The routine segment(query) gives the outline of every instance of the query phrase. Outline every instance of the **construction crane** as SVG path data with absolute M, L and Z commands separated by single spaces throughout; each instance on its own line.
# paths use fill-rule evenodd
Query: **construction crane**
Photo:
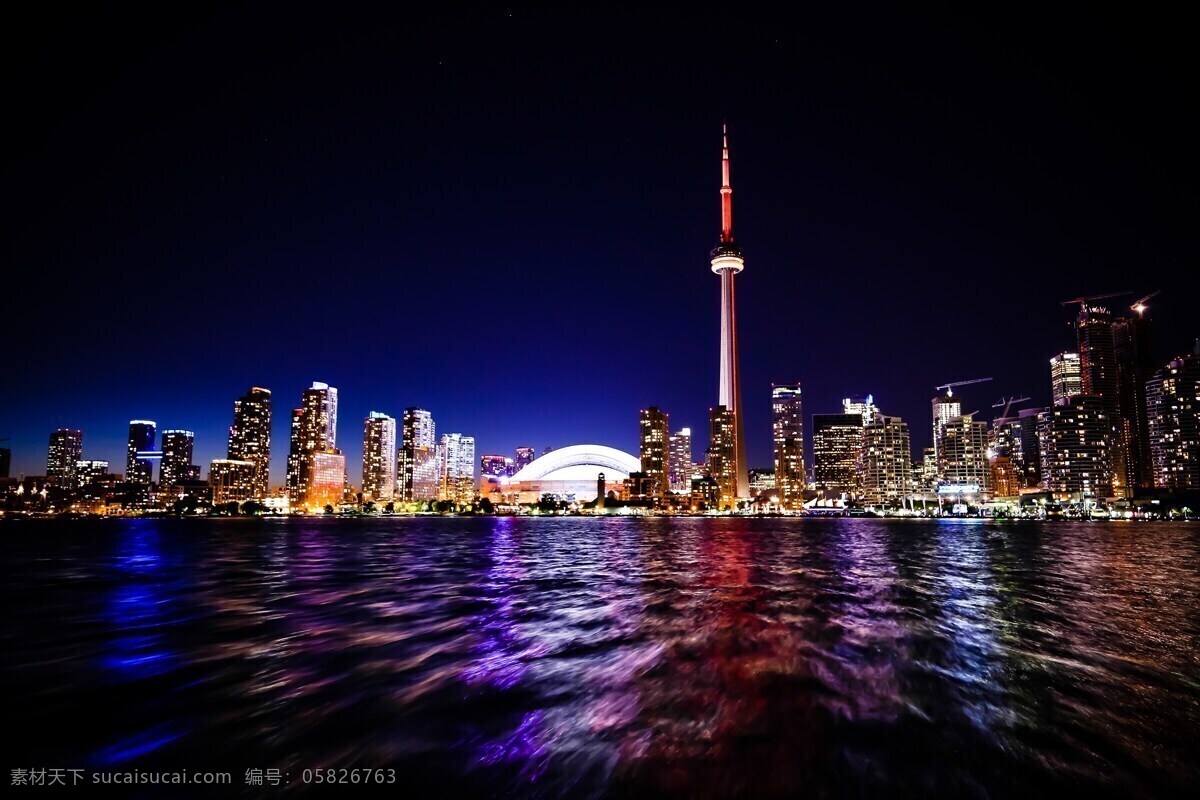
M 1127 295 L 1133 293 L 1130 291 L 1117 292 L 1079 297 L 1061 302 L 1063 306 L 1079 303 L 1082 309 L 1086 306 L 1089 301 L 1112 298 Z
M 994 379 L 991 377 L 980 378 L 954 382 L 934 386 L 937 389 L 945 389 L 948 397 L 953 397 L 953 387 L 987 382 Z
M 1138 300 L 1130 306 L 1131 310 L 1137 313 L 1141 317 L 1147 307 L 1145 303 L 1162 293 L 1161 289 L 1153 292 Z
M 1032 399 L 1027 396 L 1022 397 L 1011 397 L 1007 398 L 1001 397 L 999 401 L 991 406 L 994 408 L 1004 407 L 1004 412 L 995 422 L 1007 421 L 1009 418 L 1009 413 L 1013 405 L 1028 402 Z

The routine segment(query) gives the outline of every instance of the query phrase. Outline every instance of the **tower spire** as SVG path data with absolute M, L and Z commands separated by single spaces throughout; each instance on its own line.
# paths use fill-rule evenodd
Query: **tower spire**
M 730 163 L 728 146 L 727 125 L 723 120 L 722 169 L 722 185 L 721 189 L 722 207 L 722 227 L 720 239 L 721 243 L 733 243 L 732 224 L 732 190 L 730 180 Z

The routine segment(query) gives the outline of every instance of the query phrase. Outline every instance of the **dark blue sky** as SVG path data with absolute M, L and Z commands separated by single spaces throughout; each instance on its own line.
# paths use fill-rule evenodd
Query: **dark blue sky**
M 85 430 L 85 458 L 107 458 L 123 471 L 126 422 L 135 417 L 196 431 L 198 463 L 223 456 L 233 400 L 253 383 L 275 392 L 273 479 L 282 480 L 289 412 L 312 379 L 341 389 L 340 442 L 358 482 L 363 416 L 419 404 L 433 411 L 439 431 L 475 434 L 479 453 L 591 441 L 635 450 L 638 409 L 655 403 L 698 433 L 699 459 L 717 390 L 718 284 L 706 260 L 718 232 L 719 136 L 722 117 L 730 122 L 737 238 L 748 258 L 738 289 L 750 466 L 770 463 L 769 383 L 802 381 L 807 413 L 835 411 L 842 395 L 873 392 L 882 409 L 911 421 L 916 449 L 928 443 L 929 399 L 937 382 L 991 374 L 996 382 L 962 392 L 967 409 L 989 410 L 1002 393 L 1048 398 L 1047 358 L 1074 341 L 1061 300 L 1086 292 L 1167 290 L 1154 305 L 1160 356 L 1187 350 L 1195 333 L 1195 139 L 1182 21 L 1172 18 L 1025 18 L 1005 8 L 984 19 L 906 16 L 690 17 L 678 11 L 584 12 L 453 8 L 438 16 L 379 17 L 261 6 L 165 20 L 102 15 L 23 20 L 7 53 L 3 323 L 8 337 L 0 435 L 13 437 L 14 472 L 42 473 L 48 432 L 62 425 Z

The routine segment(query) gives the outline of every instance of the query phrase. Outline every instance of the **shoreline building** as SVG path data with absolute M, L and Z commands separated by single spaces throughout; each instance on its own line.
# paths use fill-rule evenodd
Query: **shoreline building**
M 738 485 L 736 447 L 736 415 L 723 405 L 710 410 L 710 446 L 708 454 L 708 474 L 717 484 L 719 503 L 723 506 L 733 504 L 740 496 Z M 747 475 L 747 494 L 749 492 Z
M 1149 446 L 1155 487 L 1174 490 L 1200 491 L 1200 342 L 1197 342 L 1197 352 L 1192 355 L 1174 359 L 1153 374 L 1146 386 Z
M 436 437 L 436 425 L 429 411 L 418 407 L 410 407 L 405 410 L 402 420 L 401 443 L 398 454 L 397 469 L 398 499 L 407 503 L 435 500 L 439 494 L 440 470 Z
M 803 507 L 806 482 L 804 459 L 803 417 L 801 385 L 797 384 L 772 386 L 772 422 L 774 453 L 774 489 L 780 503 L 787 509 L 798 509 Z
M 669 471 L 669 415 L 656 407 L 641 410 L 639 423 L 640 457 L 641 472 L 645 473 L 650 485 L 649 494 L 656 497 L 662 497 L 670 491 Z
M 396 434 L 396 420 L 388 415 L 380 412 L 371 411 L 364 421 L 362 490 L 364 500 L 389 502 L 395 497 L 397 461 Z
M 76 470 L 75 481 L 78 488 L 86 487 L 92 484 L 101 483 L 108 474 L 109 462 L 105 460 L 79 460 L 76 464 Z
M 912 490 L 912 464 L 910 434 L 907 424 L 900 418 L 876 413 L 872 422 L 863 427 L 861 488 L 863 500 L 868 503 L 891 507 L 901 507 Z
M 125 479 L 128 483 L 149 484 L 152 480 L 153 460 L 149 457 L 143 457 L 144 454 L 153 453 L 156 436 L 156 422 L 148 420 L 130 420 L 127 447 L 127 465 Z
M 213 459 L 210 463 L 209 484 L 212 488 L 212 501 L 214 505 L 232 502 L 240 502 L 255 499 L 258 464 L 252 461 L 232 459 Z
M 988 434 L 986 422 L 973 420 L 973 413 L 950 418 L 941 425 L 942 436 L 940 445 L 938 493 L 960 495 L 986 494 L 991 488 L 991 468 L 988 458 Z
M 1112 488 L 1109 455 L 1112 432 L 1104 402 L 1099 397 L 1083 394 L 1070 397 L 1064 402 L 1043 411 L 1038 417 L 1038 429 L 1043 489 L 1061 497 L 1072 499 L 1093 499 L 1108 497 Z
M 1130 490 L 1149 489 L 1154 486 L 1154 471 L 1149 436 L 1147 399 L 1147 383 L 1160 367 L 1154 358 L 1150 330 L 1150 320 L 1145 314 L 1147 307 L 1140 301 L 1131 308 L 1138 316 L 1119 319 L 1113 323 L 1114 352 L 1118 373 L 1118 388 L 1122 417 L 1126 462 L 1126 483 Z
M 632 476 L 639 475 L 641 463 L 638 458 L 626 452 L 602 445 L 583 444 L 559 448 L 530 462 L 508 479 L 500 481 L 494 492 L 494 501 L 525 504 L 535 504 L 547 494 L 564 501 L 587 502 L 612 494 L 617 495 L 625 492 L 625 482 Z
M 233 423 L 229 430 L 226 460 L 250 462 L 255 465 L 251 498 L 263 499 L 269 496 L 270 482 L 271 426 L 272 415 L 271 390 L 259 387 L 251 387 L 245 395 L 235 400 Z
M 46 476 L 56 486 L 64 488 L 75 488 L 78 480 L 78 466 L 82 458 L 82 444 L 83 434 L 81 430 L 61 428 L 50 434 L 48 446 Z
M 200 466 L 193 463 L 194 445 L 194 433 L 186 430 L 166 430 L 162 434 L 159 484 L 164 487 L 174 487 L 189 482 L 194 482 L 200 479 Z
M 301 407 L 293 410 L 287 472 L 287 490 L 292 506 L 319 507 L 341 502 L 345 481 L 345 459 L 336 448 L 336 435 L 338 411 L 338 390 L 322 382 L 314 382 L 311 387 L 303 391 Z M 341 473 L 335 500 L 331 490 L 332 472 L 340 457 Z
M 475 441 L 473 437 L 456 433 L 442 434 L 438 448 L 440 467 L 440 483 L 438 499 L 462 505 L 472 504 L 475 499 L 475 479 L 474 474 L 475 452 Z
M 741 398 L 738 353 L 735 294 L 735 278 L 744 268 L 743 254 L 733 237 L 732 208 L 732 195 L 727 130 L 723 130 L 722 156 L 721 217 L 722 222 L 718 245 L 710 253 L 712 271 L 721 278 L 721 324 L 719 408 L 723 408 L 730 418 L 728 423 L 721 421 L 719 426 L 732 425 L 729 444 L 722 443 L 722 470 L 730 472 L 733 477 L 733 497 L 749 497 L 749 486 Z M 717 417 L 711 419 L 714 430 L 718 427 Z M 722 502 L 726 499 L 722 488 Z
M 1127 497 L 1125 440 L 1119 386 L 1112 318 L 1108 310 L 1097 306 L 1091 306 L 1083 302 L 1076 321 L 1081 377 L 1081 394 L 1100 398 L 1111 432 L 1107 447 L 1108 469 L 1112 495 L 1118 499 Z
M 858 461 L 862 444 L 863 418 L 860 413 L 845 414 L 813 414 L 812 421 L 814 452 L 814 484 L 818 492 L 826 499 L 838 499 L 845 495 L 853 495 L 858 489 Z
M 690 428 L 685 427 L 670 436 L 668 447 L 668 480 L 670 491 L 678 493 L 690 493 L 693 470 L 691 432 Z

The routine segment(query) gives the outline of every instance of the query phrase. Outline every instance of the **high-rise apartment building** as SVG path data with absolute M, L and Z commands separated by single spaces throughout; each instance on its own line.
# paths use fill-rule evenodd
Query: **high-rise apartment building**
M 1053 405 L 1060 405 L 1065 403 L 1069 398 L 1082 393 L 1082 378 L 1080 357 L 1078 353 L 1062 352 L 1050 359 L 1052 398 Z
M 109 462 L 105 460 L 79 460 L 76 464 L 76 473 L 75 478 L 77 486 L 82 487 L 101 482 L 108 473 Z
M 311 472 L 304 505 L 312 509 L 318 509 L 326 507 L 335 507 L 344 500 L 346 488 L 346 460 L 344 455 L 334 448 L 310 453 Z
M 442 434 L 439 444 L 439 451 L 441 459 L 441 476 L 439 498 L 461 505 L 469 505 L 475 501 L 475 479 L 474 474 L 475 452 L 475 441 L 473 437 L 456 433 Z
M 235 401 L 233 423 L 229 430 L 227 460 L 252 462 L 255 466 L 251 498 L 264 499 L 269 495 L 272 409 L 270 390 L 259 387 L 251 387 L 245 395 Z
M 209 483 L 213 491 L 213 503 L 217 505 L 230 502 L 242 502 L 256 497 L 256 483 L 259 465 L 252 461 L 232 459 L 215 459 L 210 462 Z
M 58 429 L 50 435 L 48 448 L 46 474 L 49 479 L 57 486 L 68 489 L 75 488 L 77 484 L 77 463 L 82 459 L 82 430 L 70 429 Z
M 1039 415 L 1048 409 L 1032 408 L 1034 409 L 1023 409 L 1018 413 L 1019 431 L 1022 455 L 1022 460 L 1018 466 L 1022 476 L 1024 486 L 1032 488 L 1041 485 L 1042 467 L 1038 423 Z
M 481 477 L 506 477 L 512 475 L 513 459 L 499 454 L 484 454 L 480 459 Z
M 854 397 L 844 398 L 842 402 L 843 406 L 843 414 L 856 414 L 861 416 L 863 426 L 871 424 L 879 413 L 878 407 L 874 403 L 873 395 L 869 394 L 865 397 Z
M 430 412 L 422 408 L 410 407 L 405 410 L 401 426 L 401 439 L 398 455 L 397 478 L 399 499 L 404 502 L 420 502 L 434 499 L 439 495 L 441 474 L 436 436 L 436 426 Z
M 516 471 L 520 471 L 521 469 L 534 461 L 536 457 L 535 447 L 517 447 L 516 452 L 515 467 Z
M 194 442 L 194 433 L 186 430 L 168 430 L 162 432 L 160 471 L 159 483 L 163 486 L 177 486 L 185 482 L 196 481 L 200 479 L 200 466 L 193 464 Z
M 328 458 L 321 459 L 323 485 L 319 487 L 315 484 L 315 456 L 322 453 L 332 456 L 342 455 L 336 450 L 336 437 L 338 398 L 337 389 L 321 382 L 316 382 L 302 393 L 301 407 L 293 410 L 287 472 L 287 491 L 293 506 L 316 508 L 330 504 L 327 499 L 330 494 L 330 471 L 336 459 Z M 345 478 L 343 455 L 341 483 L 344 487 Z
M 364 421 L 362 490 L 364 500 L 389 502 L 394 498 L 396 489 L 397 453 L 396 430 L 396 420 L 388 415 L 373 410 Z
M 912 464 L 910 437 L 907 425 L 898 417 L 876 414 L 872 422 L 862 428 L 862 472 L 860 480 L 862 497 L 865 502 L 885 507 L 901 507 L 911 492 L 912 484 L 911 470 Z
M 651 407 L 640 412 L 639 429 L 639 444 L 641 471 L 645 473 L 651 484 L 651 494 L 662 497 L 670 491 L 668 467 L 669 415 L 656 407 Z
M 1148 440 L 1155 486 L 1166 489 L 1196 491 L 1200 489 L 1200 352 L 1192 355 L 1174 359 L 1154 374 L 1147 383 Z
M 668 447 L 668 481 L 671 492 L 679 493 L 690 493 L 693 470 L 691 432 L 690 428 L 685 427 L 670 436 Z
M 736 436 L 737 424 L 736 415 L 723 405 L 710 410 L 710 442 L 708 464 L 709 475 L 717 482 L 721 506 L 731 505 L 739 498 L 737 468 L 737 443 Z M 749 492 L 748 474 L 746 492 Z
M 154 451 L 156 435 L 156 422 L 148 420 L 131 420 L 129 424 L 129 431 L 127 449 L 126 481 L 131 483 L 148 484 L 152 482 L 153 459 L 138 454 L 150 453 Z
M 1151 344 L 1150 321 L 1144 305 L 1135 306 L 1137 316 L 1116 320 L 1113 325 L 1114 352 L 1118 373 L 1118 386 L 1126 463 L 1126 484 L 1131 490 L 1154 487 L 1154 471 L 1149 438 L 1146 385 L 1160 365 L 1155 361 Z
M 774 461 L 775 493 L 784 508 L 795 509 L 803 508 L 806 482 L 804 463 L 804 437 L 801 387 L 799 383 L 791 385 L 772 385 L 772 422 Z
M 987 455 L 988 447 L 987 422 L 976 422 L 970 413 L 950 419 L 943 424 L 941 444 L 939 452 L 939 488 L 954 487 L 964 493 L 969 493 L 968 487 L 978 487 L 977 491 L 986 492 L 991 489 L 991 469 Z
M 812 420 L 814 455 L 814 486 L 825 498 L 836 498 L 857 492 L 858 482 L 857 473 L 863 434 L 863 416 L 859 413 L 845 414 L 814 414 Z
M 931 401 L 934 457 L 937 466 L 939 483 L 943 480 L 945 475 L 944 456 L 942 445 L 945 428 L 951 421 L 959 418 L 962 414 L 961 401 L 948 390 L 947 394 L 934 397 Z
M 1112 489 L 1109 452 L 1113 432 L 1104 402 L 1099 397 L 1083 394 L 1070 397 L 1064 402 L 1043 411 L 1038 417 L 1039 442 L 1042 465 L 1042 485 L 1045 490 L 1073 499 L 1102 498 L 1109 495 Z
M 1120 499 L 1128 496 L 1126 469 L 1125 434 L 1120 399 L 1118 372 L 1111 314 L 1106 309 L 1085 305 L 1081 306 L 1076 322 L 1076 328 L 1080 362 L 1082 394 L 1100 398 L 1109 424 L 1112 429 L 1107 450 L 1112 495 Z

